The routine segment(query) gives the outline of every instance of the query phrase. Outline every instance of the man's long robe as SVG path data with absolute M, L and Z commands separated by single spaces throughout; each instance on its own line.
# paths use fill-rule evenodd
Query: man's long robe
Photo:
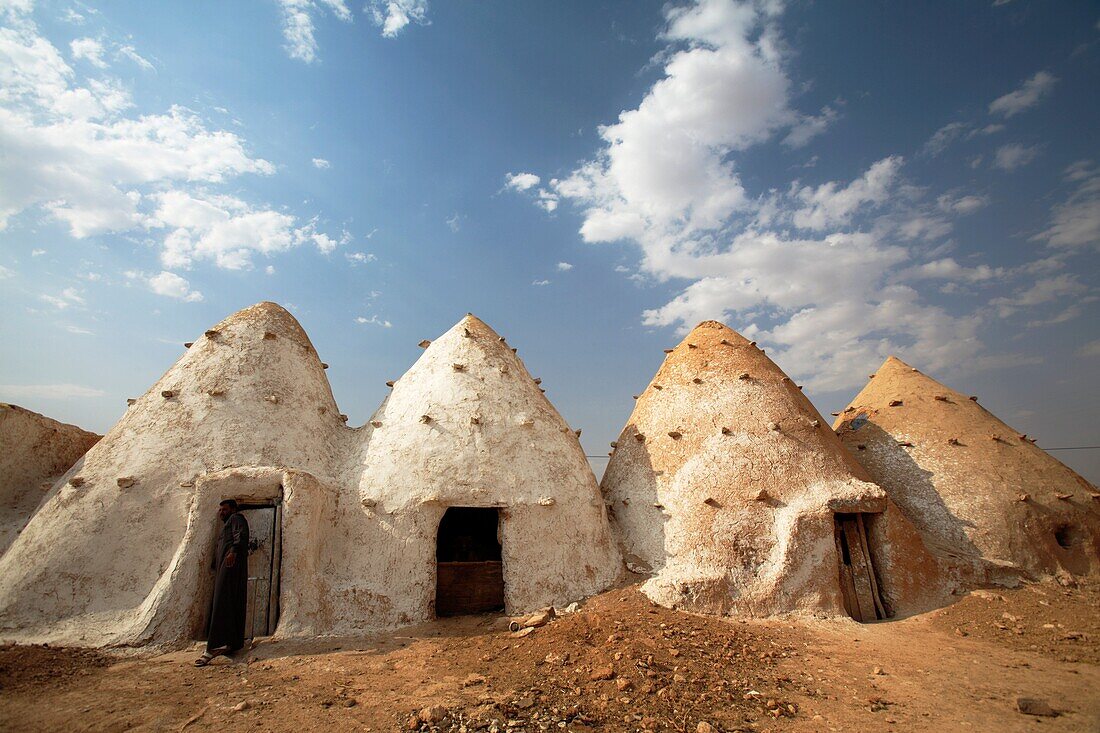
M 247 521 L 240 513 L 234 513 L 224 522 L 218 541 L 214 560 L 216 575 L 209 625 L 207 649 L 212 650 L 227 646 L 231 651 L 239 649 L 244 645 L 247 597 L 249 529 Z M 234 567 L 228 567 L 224 559 L 232 551 L 236 557 Z

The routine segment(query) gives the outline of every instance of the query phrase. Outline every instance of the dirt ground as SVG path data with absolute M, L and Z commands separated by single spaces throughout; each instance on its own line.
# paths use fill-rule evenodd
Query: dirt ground
M 0 648 L 0 729 L 7 731 L 202 731 L 423 730 L 554 731 L 934 731 L 1100 731 L 1100 586 L 1093 582 L 1070 589 L 1051 584 L 973 593 L 951 607 L 904 620 L 866 625 L 845 621 L 722 620 L 685 614 L 654 606 L 633 587 L 611 591 L 523 637 L 513 636 L 498 618 L 484 616 L 444 620 L 374 638 L 303 643 L 265 641 L 233 660 L 221 659 L 203 670 L 189 665 L 201 648 L 152 657 L 121 657 L 80 650 L 24 646 Z M 1035 698 L 1053 707 L 1054 717 L 1031 716 L 1017 711 L 1017 697 Z

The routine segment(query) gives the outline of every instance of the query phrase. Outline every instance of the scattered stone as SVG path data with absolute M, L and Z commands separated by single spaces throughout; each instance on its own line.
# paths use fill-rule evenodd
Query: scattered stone
M 447 715 L 447 710 L 442 706 L 436 705 L 423 708 L 419 711 L 417 716 L 420 722 L 424 723 L 433 724 L 440 723 L 446 719 Z
M 601 666 L 595 667 L 589 676 L 590 681 L 610 680 L 615 677 L 615 669 L 610 665 Z
M 235 712 L 242 712 L 247 710 L 251 707 L 249 702 L 247 700 L 239 703 L 232 707 Z
M 1059 714 L 1045 701 L 1037 698 L 1021 697 L 1017 697 L 1016 702 L 1017 710 L 1022 714 L 1041 717 L 1055 717 Z

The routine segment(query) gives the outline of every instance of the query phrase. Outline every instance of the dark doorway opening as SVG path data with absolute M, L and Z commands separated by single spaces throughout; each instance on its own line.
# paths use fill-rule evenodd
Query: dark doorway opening
M 502 556 L 499 535 L 500 512 L 494 508 L 451 507 L 446 510 L 438 528 L 436 557 L 437 573 L 435 610 L 438 617 L 501 611 L 505 608 Z
M 839 563 L 840 581 L 845 607 L 851 617 L 863 623 L 889 618 L 891 614 L 882 599 L 875 565 L 867 533 L 867 527 L 873 515 L 861 513 L 839 513 L 834 515 L 834 535 Z
M 277 504 L 240 504 L 239 511 L 249 523 L 249 547 L 245 637 L 250 638 L 269 636 L 275 632 L 279 614 L 279 594 L 281 562 L 281 506 Z

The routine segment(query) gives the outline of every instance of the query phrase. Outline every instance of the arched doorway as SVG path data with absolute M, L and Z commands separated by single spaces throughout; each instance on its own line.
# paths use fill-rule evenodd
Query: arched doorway
M 502 611 L 505 607 L 502 554 L 499 530 L 500 512 L 495 508 L 449 507 L 441 520 L 437 535 L 436 564 L 437 568 L 435 610 L 437 617 Z

